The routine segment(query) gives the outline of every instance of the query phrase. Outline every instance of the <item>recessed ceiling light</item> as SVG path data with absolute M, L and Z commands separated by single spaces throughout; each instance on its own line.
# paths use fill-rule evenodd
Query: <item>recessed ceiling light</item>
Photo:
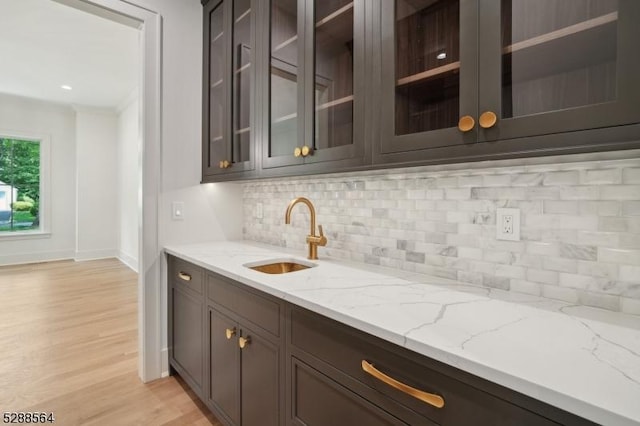
M 68 85 L 61 85 L 61 88 L 65 90 L 70 90 L 68 91 L 72 90 L 72 87 Z
M 442 60 L 446 58 L 446 53 L 444 52 L 437 54 L 437 59 L 440 60 Z

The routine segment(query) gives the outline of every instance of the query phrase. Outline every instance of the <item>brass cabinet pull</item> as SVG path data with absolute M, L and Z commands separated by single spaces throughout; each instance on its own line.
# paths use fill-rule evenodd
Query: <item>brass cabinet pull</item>
M 192 278 L 191 275 L 181 271 L 178 274 L 179 278 L 185 281 L 191 281 Z
M 296 147 L 294 150 L 294 157 L 298 158 L 299 157 L 302 155 L 302 151 L 300 147 Z
M 467 132 L 473 129 L 475 125 L 475 121 L 472 116 L 466 115 L 459 119 L 458 126 L 459 130 L 462 132 Z
M 219 163 L 219 168 L 222 169 L 224 168 L 224 163 L 225 162 L 221 161 Z
M 226 336 L 226 337 L 228 340 L 232 338 L 236 333 L 236 329 L 235 327 L 231 329 L 227 328 L 225 332 Z
M 490 111 L 485 111 L 487 112 L 482 113 L 479 118 L 479 125 L 483 128 L 487 129 L 492 127 L 496 124 L 497 120 L 497 116 L 494 112 Z
M 242 349 L 244 349 L 247 345 L 251 343 L 251 339 L 249 335 L 248 337 L 240 337 L 239 340 L 239 347 Z
M 232 165 L 231 164 L 228 160 L 224 160 L 219 162 L 219 168 L 224 169 L 228 168 Z
M 393 378 L 386 375 L 378 370 L 370 363 L 365 360 L 362 360 L 362 368 L 366 373 L 396 389 L 424 402 L 437 408 L 443 408 L 445 403 L 442 397 L 438 395 L 425 392 L 400 382 Z
M 307 147 L 306 145 L 302 147 L 301 152 L 302 156 L 305 157 L 312 154 L 312 150 L 308 145 Z

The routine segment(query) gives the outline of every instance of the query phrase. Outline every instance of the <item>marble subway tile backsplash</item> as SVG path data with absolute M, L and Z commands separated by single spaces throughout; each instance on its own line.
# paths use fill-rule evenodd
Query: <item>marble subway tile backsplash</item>
M 327 247 L 319 249 L 319 254 L 453 279 L 473 284 L 533 294 L 618 311 L 640 314 L 640 159 L 636 155 L 630 159 L 463 169 L 429 167 L 254 181 L 243 184 L 245 239 L 299 249 L 301 254 L 306 252 L 305 238 L 309 229 L 308 209 L 297 205 L 293 212 L 292 225 L 284 225 L 284 213 L 289 200 L 299 196 L 309 197 L 316 206 L 318 220 L 329 240 Z M 496 209 L 501 207 L 518 208 L 521 212 L 521 241 L 501 241 L 495 239 Z

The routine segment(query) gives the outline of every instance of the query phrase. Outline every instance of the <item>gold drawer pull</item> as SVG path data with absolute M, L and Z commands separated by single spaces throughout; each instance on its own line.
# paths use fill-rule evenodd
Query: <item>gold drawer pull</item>
M 362 368 L 366 373 L 396 389 L 437 408 L 443 408 L 445 403 L 443 398 L 438 395 L 425 392 L 417 389 L 398 381 L 395 379 L 386 375 L 378 370 L 370 363 L 365 360 L 362 360 Z
M 191 281 L 192 278 L 191 275 L 181 271 L 181 272 L 178 273 L 179 278 L 185 281 Z
M 251 343 L 251 338 L 249 337 L 240 337 L 239 340 L 239 347 L 242 349 L 244 349 L 247 345 Z
M 296 157 L 297 158 L 302 156 L 302 151 L 300 147 L 296 147 L 294 150 L 294 157 Z
M 225 332 L 226 336 L 226 337 L 228 340 L 232 338 L 236 333 L 236 329 L 235 327 L 231 329 L 227 328 Z

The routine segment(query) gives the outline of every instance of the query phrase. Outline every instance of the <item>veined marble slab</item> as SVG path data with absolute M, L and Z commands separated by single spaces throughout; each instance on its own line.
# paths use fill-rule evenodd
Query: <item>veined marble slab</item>
M 472 286 L 449 280 L 374 266 L 348 263 L 332 259 L 312 260 L 316 267 L 288 274 L 271 275 L 248 269 L 242 265 L 272 259 L 295 259 L 307 262 L 302 253 L 295 255 L 283 249 L 247 242 L 216 242 L 165 247 L 166 252 L 235 280 L 429 357 L 453 366 L 598 423 L 606 425 L 640 425 L 640 317 L 570 304 L 538 297 Z

